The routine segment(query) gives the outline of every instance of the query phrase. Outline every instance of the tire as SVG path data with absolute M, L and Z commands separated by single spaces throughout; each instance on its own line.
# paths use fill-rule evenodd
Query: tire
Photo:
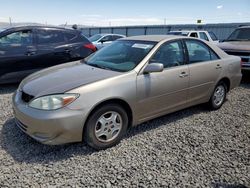
M 225 83 L 223 82 L 219 82 L 216 86 L 212 94 L 208 103 L 209 108 L 212 110 L 216 110 L 220 108 L 223 104 L 225 101 L 227 92 L 227 88 Z
M 88 120 L 85 126 L 83 134 L 84 140 L 88 145 L 97 150 L 100 150 L 108 148 L 118 144 L 126 132 L 128 127 L 128 116 L 126 112 L 120 105 L 114 104 L 108 104 L 103 106 L 102 106 L 93 112 L 88 119 Z

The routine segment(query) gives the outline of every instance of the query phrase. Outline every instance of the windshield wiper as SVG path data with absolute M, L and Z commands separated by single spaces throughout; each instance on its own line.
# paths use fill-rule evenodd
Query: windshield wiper
M 114 68 L 104 66 L 97 64 L 91 64 L 93 63 L 89 64 L 88 65 L 99 68 L 107 70 L 117 71 L 120 72 L 120 71 Z

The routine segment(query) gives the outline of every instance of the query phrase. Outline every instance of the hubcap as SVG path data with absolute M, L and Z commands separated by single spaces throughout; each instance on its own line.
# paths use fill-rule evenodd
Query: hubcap
M 213 98 L 214 104 L 218 106 L 221 105 L 224 99 L 225 94 L 225 90 L 223 86 L 219 85 L 221 86 L 218 86 L 215 90 Z
M 95 135 L 98 140 L 102 142 L 109 142 L 115 139 L 119 134 L 122 128 L 122 119 L 120 114 L 116 112 L 112 111 L 109 111 L 100 116 L 96 123 L 95 128 Z

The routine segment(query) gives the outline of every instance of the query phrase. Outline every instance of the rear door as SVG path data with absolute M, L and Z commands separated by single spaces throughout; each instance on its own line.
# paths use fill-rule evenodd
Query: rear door
M 33 69 L 35 69 L 33 65 L 35 60 L 34 56 L 36 53 L 36 48 L 34 44 L 34 40 L 33 33 L 32 29 L 21 29 L 23 30 L 19 30 L 8 33 L 0 38 L 0 79 L 2 80 L 6 80 L 10 82 L 13 80 L 20 80 L 29 74 L 35 70 Z
M 54 29 L 48 28 L 50 29 L 38 29 L 36 33 L 37 51 L 37 65 L 39 68 L 43 68 L 53 66 L 62 63 L 70 61 L 71 57 L 71 50 L 70 46 L 67 42 L 67 40 L 64 35 L 62 31 L 59 29 Z
M 189 78 L 189 72 L 188 67 L 185 63 L 185 60 L 183 52 L 183 46 L 181 40 L 176 41 L 168 42 L 162 45 L 151 59 L 149 63 L 153 62 L 162 63 L 164 66 L 164 70 L 158 73 L 142 74 L 137 77 L 137 90 L 138 110 L 138 114 L 140 121 L 144 121 L 152 117 L 156 116 L 185 107 L 187 101 L 187 97 Z
M 208 99 L 211 92 L 214 88 L 214 86 L 220 75 L 223 67 L 222 66 L 222 62 L 214 51 L 204 43 L 203 42 L 198 40 L 186 39 L 185 41 L 189 62 L 190 79 L 188 97 L 188 103 L 195 104 L 202 102 L 203 102 Z

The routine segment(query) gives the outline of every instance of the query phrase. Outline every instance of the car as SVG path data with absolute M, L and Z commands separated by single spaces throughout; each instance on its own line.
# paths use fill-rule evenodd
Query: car
M 192 37 L 201 39 L 211 42 L 215 44 L 219 43 L 219 41 L 215 34 L 211 31 L 197 30 L 193 30 L 187 31 L 189 30 L 184 30 L 182 31 L 171 31 L 167 33 L 170 35 L 176 35 Z
M 19 27 L 13 27 L 5 30 L 0 33 L 0 84 L 9 83 L 20 82 L 23 78 L 32 73 L 39 70 L 52 66 L 59 64 L 77 60 L 84 58 L 96 51 L 96 47 L 85 37 L 80 33 L 82 32 L 76 30 L 57 27 L 41 26 L 23 26 Z
M 229 56 L 215 45 L 198 39 L 179 36 L 157 35 L 146 35 L 124 38 L 116 41 L 110 45 L 83 60 L 53 67 L 33 74 L 22 81 L 13 97 L 13 107 L 17 126 L 28 135 L 41 143 L 53 145 L 84 141 L 92 147 L 98 150 L 113 146 L 119 142 L 128 128 L 160 116 L 206 102 L 210 108 L 215 110 L 221 107 L 226 98 L 226 93 L 239 85 L 242 76 L 239 57 Z
M 126 37 L 126 36 L 118 34 L 96 34 L 89 38 L 90 41 L 99 49 L 100 49 L 111 44 L 114 41 L 118 39 Z
M 228 54 L 231 55 L 239 56 L 241 58 L 242 68 L 242 72 L 249 73 L 250 69 L 250 26 L 243 26 L 234 30 L 231 35 L 227 39 L 217 45 Z

